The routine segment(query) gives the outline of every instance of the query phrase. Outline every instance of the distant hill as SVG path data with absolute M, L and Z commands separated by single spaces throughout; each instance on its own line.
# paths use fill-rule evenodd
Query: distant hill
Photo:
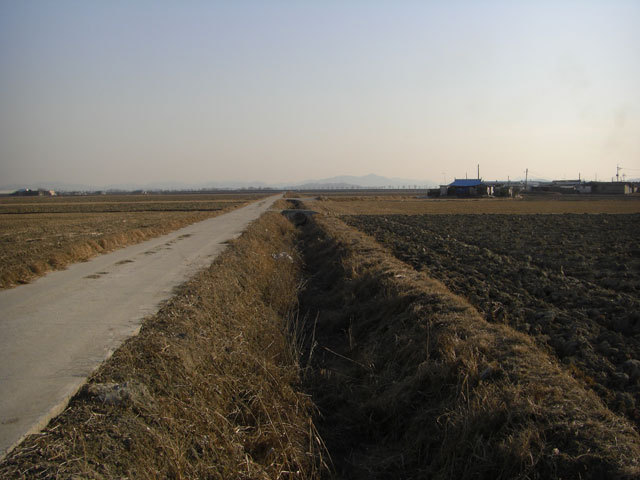
M 390 187 L 395 188 L 412 188 L 415 186 L 422 189 L 426 186 L 437 185 L 437 182 L 411 179 L 385 177 L 373 174 L 363 176 L 339 176 L 316 180 L 310 180 L 299 184 L 287 185 L 286 188 L 309 189 L 328 189 L 351 188 L 386 188 Z

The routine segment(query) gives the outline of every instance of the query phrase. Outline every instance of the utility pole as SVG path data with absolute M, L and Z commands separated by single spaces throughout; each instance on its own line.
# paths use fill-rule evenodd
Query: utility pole
M 525 172 L 525 191 L 527 190 L 528 178 L 528 167 Z
M 621 168 L 618 164 L 616 167 L 616 182 L 619 182 L 619 173 L 621 169 Z
M 477 177 L 479 181 L 480 179 L 480 167 L 478 163 L 477 168 Z

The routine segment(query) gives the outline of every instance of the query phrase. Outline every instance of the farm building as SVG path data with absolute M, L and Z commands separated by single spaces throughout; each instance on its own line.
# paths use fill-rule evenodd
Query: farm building
M 591 182 L 591 192 L 595 194 L 629 194 L 634 193 L 634 188 L 633 184 L 626 182 Z
M 579 179 L 573 180 L 554 180 L 550 182 L 539 182 L 537 186 L 532 187 L 532 191 L 536 193 L 549 193 L 568 194 L 591 193 L 585 190 L 586 183 Z
M 451 195 L 461 197 L 470 197 L 487 196 L 493 194 L 493 187 L 487 184 L 480 179 L 455 179 L 452 183 L 447 186 L 447 195 Z
M 491 188 L 494 196 L 501 197 L 513 197 L 517 195 L 521 192 L 526 190 L 526 186 L 524 182 L 518 181 L 512 181 L 508 180 L 506 181 L 490 181 L 484 182 L 487 186 Z

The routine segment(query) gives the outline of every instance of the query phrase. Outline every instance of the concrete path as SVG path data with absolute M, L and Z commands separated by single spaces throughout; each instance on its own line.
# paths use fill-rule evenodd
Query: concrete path
M 25 436 L 42 429 L 50 419 L 64 409 L 69 399 L 85 381 L 88 376 L 127 338 L 137 333 L 143 317 L 156 313 L 161 303 L 172 296 L 172 290 L 211 262 L 225 247 L 224 242 L 239 236 L 249 223 L 266 211 L 281 194 L 254 203 L 226 214 L 191 225 L 167 235 L 96 257 L 88 262 L 75 264 L 66 270 L 53 272 L 29 284 L 0 292 L 0 459 Z

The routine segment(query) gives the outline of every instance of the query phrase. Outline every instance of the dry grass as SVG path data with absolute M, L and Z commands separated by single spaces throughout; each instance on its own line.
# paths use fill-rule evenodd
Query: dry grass
M 281 210 L 291 208 L 290 204 L 287 200 L 283 199 L 277 199 L 273 204 L 271 208 L 273 210 Z
M 552 353 L 567 368 L 600 396 L 610 409 L 627 417 L 640 427 L 640 374 L 631 369 L 635 358 L 640 358 L 640 252 L 638 240 L 640 233 L 640 214 L 569 215 L 502 215 L 346 216 L 341 219 L 375 238 L 401 260 L 441 281 L 455 293 L 465 297 L 490 322 L 505 323 L 535 339 L 538 345 Z
M 74 201 L 68 201 L 67 197 L 57 197 L 45 199 L 30 199 L 17 202 L 15 198 L 3 198 L 0 207 L 0 213 L 4 206 L 23 212 L 48 209 L 67 213 L 6 213 L 0 215 L 0 288 L 8 288 L 22 283 L 26 283 L 51 270 L 61 269 L 72 263 L 86 260 L 98 254 L 114 250 L 152 238 L 217 215 L 246 204 L 249 199 L 201 199 L 201 203 L 194 204 L 191 197 L 171 205 L 172 210 L 167 206 L 166 199 L 154 204 L 153 210 L 137 211 L 146 208 L 147 196 L 132 203 L 131 196 L 113 198 L 121 201 L 107 202 L 107 197 L 93 197 L 87 202 L 88 197 L 71 197 Z M 114 211 L 99 211 L 106 206 Z
M 400 262 L 369 237 L 350 228 L 334 217 L 318 217 L 302 226 L 296 245 L 294 228 L 277 213 L 267 213 L 209 268 L 191 281 L 106 362 L 60 416 L 41 433 L 30 437 L 0 464 L 0 478 L 337 478 L 536 479 L 637 478 L 640 474 L 640 436 L 628 422 L 605 408 L 599 399 L 558 366 L 554 358 L 537 348 L 530 338 L 504 325 L 487 323 L 465 300 L 452 294 L 442 284 Z M 324 469 L 323 444 L 315 430 L 311 415 L 316 411 L 303 388 L 307 388 L 318 408 L 315 421 L 332 457 L 333 472 Z
M 441 284 L 395 259 L 370 238 L 351 229 L 335 218 L 317 219 L 318 225 L 307 225 L 303 245 L 309 281 L 300 304 L 307 312 L 308 341 L 306 362 L 310 363 L 306 378 L 320 412 L 319 427 L 340 478 L 538 479 L 557 478 L 634 478 L 640 475 L 640 436 L 628 422 L 605 408 L 599 398 L 562 370 L 550 356 L 536 347 L 530 338 L 506 326 L 487 323 L 465 300 L 452 294 Z
M 496 214 L 577 213 L 640 213 L 640 196 L 614 197 L 562 197 L 549 199 L 545 197 L 527 197 L 522 199 L 420 199 L 413 197 L 369 197 L 357 196 L 355 197 L 319 197 L 314 201 L 307 201 L 308 208 L 332 215 L 393 214 L 418 215 L 423 214 Z
M 311 421 L 311 405 L 309 397 L 299 392 L 299 369 L 287 336 L 287 322 L 296 308 L 299 277 L 299 261 L 295 253 L 292 226 L 278 214 L 268 213 L 255 223 L 209 268 L 190 281 L 157 315 L 145 321 L 139 335 L 126 342 L 97 372 L 61 415 L 52 421 L 42 433 L 29 437 L 0 464 L 0 478 L 115 478 L 304 479 L 318 476 L 321 465 L 319 443 Z
M 19 214 L 24 213 L 88 213 L 111 212 L 158 211 L 214 211 L 229 205 L 257 200 L 266 196 L 257 194 L 194 194 L 192 195 L 116 195 L 82 196 L 34 197 L 0 197 L 0 214 L 7 213 Z

